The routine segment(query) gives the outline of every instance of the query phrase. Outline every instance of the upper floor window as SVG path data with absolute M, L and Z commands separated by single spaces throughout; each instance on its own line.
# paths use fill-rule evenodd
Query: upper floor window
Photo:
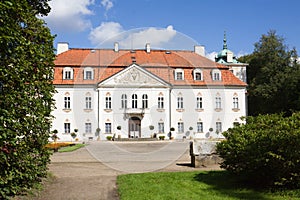
M 85 109 L 92 109 L 92 97 L 87 96 L 86 98 L 85 96 Z
M 73 79 L 73 69 L 69 67 L 65 67 L 63 70 L 63 79 L 68 79 L 66 80 L 70 79 Z
M 215 108 L 217 109 L 221 109 L 221 97 L 216 97 L 215 100 Z
M 181 96 L 177 97 L 177 109 L 183 109 L 183 98 L 184 97 Z
M 138 102 L 137 94 L 132 94 L 132 108 L 137 108 L 137 100 Z
M 164 97 L 163 96 L 159 96 L 158 99 L 158 109 L 164 109 Z
M 121 97 L 121 108 L 124 108 L 122 109 L 127 108 L 127 95 L 126 94 L 122 94 Z
M 88 67 L 84 68 L 84 79 L 87 80 L 93 80 L 94 78 L 93 69 L 91 67 Z
M 212 70 L 212 79 L 215 81 L 220 81 L 221 79 L 221 73 L 219 69 L 216 69 Z
M 196 99 L 196 109 L 202 109 L 203 107 L 202 97 L 201 96 L 197 96 Z
M 64 99 L 64 109 L 70 109 L 71 107 L 71 100 L 69 99 L 72 99 L 68 96 L 65 96 Z
M 143 94 L 142 97 L 142 108 L 148 108 L 148 95 L 147 94 Z
M 184 70 L 182 69 L 175 69 L 175 80 L 184 80 Z
M 239 109 L 239 102 L 238 97 L 233 97 L 233 109 Z
M 195 69 L 193 72 L 194 81 L 195 80 L 203 80 L 202 72 L 201 69 Z
M 105 98 L 105 109 L 111 109 L 112 107 L 112 103 L 111 100 L 112 102 L 110 94 L 107 94 Z

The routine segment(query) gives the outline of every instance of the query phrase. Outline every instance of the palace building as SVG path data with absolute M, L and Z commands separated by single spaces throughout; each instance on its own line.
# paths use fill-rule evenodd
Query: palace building
M 145 49 L 120 49 L 117 42 L 112 49 L 87 49 L 69 48 L 68 43 L 59 43 L 57 49 L 57 57 L 55 61 L 55 74 L 53 82 L 56 88 L 57 92 L 54 96 L 56 107 L 52 113 L 54 117 L 52 129 L 57 129 L 60 141 L 67 141 L 72 139 L 70 135 L 74 129 L 78 129 L 77 136 L 78 140 L 92 139 L 106 140 L 107 136 L 113 136 L 117 138 L 147 138 L 163 136 L 167 139 L 171 138 L 178 139 L 196 137 L 200 138 L 221 137 L 221 133 L 242 120 L 239 118 L 246 115 L 246 87 L 245 78 L 236 72 L 245 72 L 245 65 L 241 63 L 227 64 L 234 60 L 231 52 L 225 48 L 216 57 L 215 63 L 204 56 L 204 46 L 195 46 L 194 51 L 178 50 L 159 50 L 151 49 L 150 44 L 146 44 Z

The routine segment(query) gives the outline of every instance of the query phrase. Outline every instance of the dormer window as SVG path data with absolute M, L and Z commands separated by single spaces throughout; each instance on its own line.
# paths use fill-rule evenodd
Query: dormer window
M 94 75 L 93 70 L 91 67 L 87 67 L 85 68 L 84 69 L 84 79 L 87 80 L 93 80 L 94 79 Z
M 221 73 L 219 69 L 216 69 L 212 70 L 212 79 L 215 81 L 220 81 L 221 79 Z
M 175 72 L 175 80 L 184 80 L 184 70 L 182 69 L 176 69 Z
M 195 69 L 193 72 L 194 81 L 195 80 L 201 80 L 199 81 L 203 80 L 202 72 L 201 69 Z
M 68 80 L 73 79 L 73 69 L 69 67 L 65 67 L 63 70 L 63 79 L 64 79 Z

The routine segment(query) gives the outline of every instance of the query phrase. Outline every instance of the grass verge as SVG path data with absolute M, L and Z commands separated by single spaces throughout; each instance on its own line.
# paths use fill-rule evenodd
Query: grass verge
M 76 144 L 74 145 L 60 148 L 58 151 L 59 152 L 71 152 L 76 150 L 85 146 L 85 144 Z
M 288 190 L 271 192 L 271 191 L 253 189 L 246 186 L 243 186 L 226 171 L 198 171 L 196 172 L 160 172 L 154 173 L 132 174 L 121 175 L 117 177 L 118 190 L 121 200 L 133 200 L 137 199 L 158 200 L 172 199 L 173 200 L 184 200 L 197 199 L 206 200 L 210 199 L 219 200 L 237 200 L 241 199 L 282 200 L 286 199 L 293 200 L 300 199 L 300 189 L 296 190 Z

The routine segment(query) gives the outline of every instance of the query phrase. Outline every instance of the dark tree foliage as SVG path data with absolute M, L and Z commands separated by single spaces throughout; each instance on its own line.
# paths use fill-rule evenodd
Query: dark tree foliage
M 50 10 L 46 0 L 4 0 L 0 2 L 0 83 L 2 87 L 0 89 L 0 190 L 0 199 L 4 199 L 24 191 L 29 188 L 41 178 L 46 175 L 47 166 L 50 154 L 44 147 L 48 141 L 50 125 L 51 125 L 51 112 L 54 106 L 53 97 L 55 90 L 52 84 L 53 74 L 53 62 L 55 58 L 53 46 L 53 39 L 49 29 L 45 27 L 44 22 L 36 17 L 37 14 L 46 15 Z
M 295 113 L 289 117 L 285 117 L 281 114 L 263 115 L 259 115 L 255 117 L 248 117 L 246 121 L 248 123 L 235 126 L 222 134 L 227 138 L 217 145 L 217 152 L 223 159 L 221 167 L 243 178 L 245 182 L 254 184 L 259 187 L 265 186 L 272 187 L 300 188 L 300 113 Z
M 284 39 L 277 35 L 275 31 L 269 31 L 267 35 L 262 35 L 259 42 L 255 43 L 255 51 L 251 54 L 240 58 L 240 61 L 249 63 L 249 67 L 247 69 L 247 77 L 249 86 L 248 89 L 248 99 L 249 115 L 254 115 L 272 113 L 279 113 L 283 112 L 289 116 L 294 111 L 300 111 L 300 71 L 299 64 L 297 64 L 297 53 L 295 49 L 289 50 L 287 46 L 284 43 Z

